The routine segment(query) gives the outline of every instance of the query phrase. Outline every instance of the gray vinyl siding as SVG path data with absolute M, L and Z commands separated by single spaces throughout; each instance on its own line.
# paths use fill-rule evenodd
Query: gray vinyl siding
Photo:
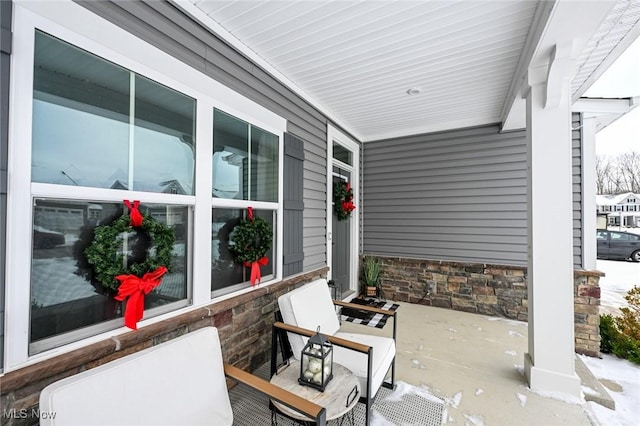
M 498 125 L 486 126 L 363 143 L 363 252 L 389 256 L 527 266 L 527 253 L 526 140 L 524 131 L 500 133 Z
M 303 175 L 304 181 L 303 242 L 304 254 L 303 269 L 308 270 L 326 265 L 326 138 L 327 120 L 321 113 L 244 56 L 185 14 L 174 4 L 164 1 L 143 1 L 105 2 L 81 1 L 83 6 L 160 49 L 279 115 L 287 120 L 287 131 L 305 141 L 304 148 L 305 157 Z
M 0 232 L 0 275 L 0 372 L 2 372 L 4 363 L 3 359 L 4 351 L 4 327 L 5 303 L 4 299 L 5 281 L 5 267 L 4 263 L 6 248 L 6 223 L 7 201 L 7 179 L 8 131 L 9 97 L 9 71 L 11 48 L 12 1 L 0 1 L 0 119 Z
M 573 211 L 573 255 L 574 267 L 581 268 L 583 264 L 582 259 L 583 248 L 582 235 L 582 166 L 582 118 L 580 113 L 572 113 L 572 173 Z

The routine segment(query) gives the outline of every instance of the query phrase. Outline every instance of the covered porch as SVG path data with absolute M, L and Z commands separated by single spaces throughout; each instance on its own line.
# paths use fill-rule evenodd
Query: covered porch
M 94 330 L 37 346 L 29 338 L 31 310 L 41 309 L 29 299 L 33 276 L 28 274 L 31 249 L 33 199 L 45 196 L 92 201 L 91 186 L 70 185 L 63 169 L 61 183 L 32 182 L 29 167 L 32 142 L 29 134 L 33 85 L 13 68 L 2 88 L 19 88 L 3 98 L 3 150 L 14 155 L 2 174 L 15 176 L 0 200 L 9 226 L 2 228 L 3 280 L 6 296 L 0 292 L 5 323 L 2 401 L 17 409 L 35 408 L 39 391 L 56 375 L 71 375 L 205 326 L 220 327 L 225 360 L 248 371 L 265 363 L 276 297 L 319 277 L 340 280 L 346 299 L 359 293 L 358 262 L 362 254 L 396 259 L 400 275 L 386 283 L 387 298 L 404 301 L 401 323 L 410 338 L 400 337 L 398 378 L 414 385 L 426 385 L 450 403 L 452 421 L 500 424 L 515 418 L 538 423 L 551 406 L 550 423 L 588 424 L 581 406 L 538 396 L 545 392 L 577 401 L 582 389 L 575 362 L 576 339 L 597 340 L 598 334 L 575 329 L 576 316 L 592 315 L 575 311 L 576 298 L 598 298 L 597 278 L 593 289 L 576 285 L 575 271 L 595 278 L 594 126 L 573 105 L 606 68 L 640 33 L 640 5 L 635 1 L 403 2 L 250 2 L 180 0 L 159 2 L 80 2 L 46 3 L 14 2 L 14 15 L 23 14 L 28 22 L 3 22 L 3 28 L 29 47 L 13 51 L 3 45 L 3 60 L 13 55 L 33 67 L 33 30 L 43 27 L 54 36 L 155 78 L 170 87 L 174 84 L 201 100 L 197 124 L 200 151 L 193 178 L 202 186 L 192 196 L 179 198 L 197 213 L 184 238 L 184 294 L 173 308 L 145 317 L 136 333 L 96 318 Z M 272 120 L 280 157 L 274 180 L 274 201 L 230 200 L 212 193 L 213 107 L 230 105 L 233 113 L 256 120 L 255 130 Z M 246 208 L 252 204 L 270 208 L 274 219 L 272 275 L 255 289 L 245 280 L 221 294 L 214 285 L 231 285 L 213 271 L 214 209 Z M 463 278 L 446 262 L 518 270 L 517 279 L 505 280 L 503 298 L 491 291 L 481 273 L 471 270 Z M 335 178 L 351 183 L 356 211 L 347 222 L 335 222 L 332 197 Z M 411 262 L 433 262 L 446 268 L 409 278 Z M 101 197 L 118 202 L 129 195 L 126 188 L 102 188 Z M 527 324 L 489 319 L 461 311 L 527 320 Z M 164 201 L 163 196 L 138 191 L 144 203 Z M 342 257 L 344 269 L 339 271 L 335 259 Z M 11 16 L 11 1 L 2 3 Z
M 527 320 L 527 350 L 520 355 L 527 384 L 532 390 L 580 397 L 580 381 L 575 372 L 574 270 L 595 270 L 595 212 L 593 127 L 572 107 L 610 63 L 636 36 L 638 20 L 629 2 L 553 2 L 457 3 L 400 4 L 396 9 L 384 2 L 373 8 L 315 3 L 312 11 L 294 2 L 284 8 L 266 3 L 241 11 L 237 4 L 188 1 L 180 6 L 328 114 L 326 173 L 327 194 L 338 177 L 352 183 L 357 213 L 346 227 L 331 219 L 331 196 L 327 201 L 326 239 L 328 275 L 356 294 L 359 290 L 357 260 L 361 254 L 397 258 L 399 264 L 431 260 L 523 268 L 526 283 L 518 291 L 526 293 L 516 314 L 496 309 L 496 314 Z M 434 291 L 433 305 L 442 301 L 437 296 L 452 289 L 439 287 L 434 273 L 415 278 L 409 267 L 387 289 L 400 300 L 415 301 L 421 297 L 404 296 L 403 285 L 416 293 Z M 469 311 L 473 291 L 485 289 L 486 283 L 472 271 L 468 280 L 442 270 L 448 287 L 467 283 L 465 290 L 440 306 Z M 308 177 L 320 171 L 310 154 L 305 172 Z M 317 223 L 305 207 L 305 234 Z M 496 293 L 485 293 L 485 305 L 498 304 Z M 276 19 L 286 31 L 274 30 L 271 19 Z M 597 289 L 577 296 L 596 296 Z M 340 243 L 348 247 L 335 256 Z
M 373 405 L 372 425 L 409 424 L 431 425 L 440 424 L 495 425 L 590 425 L 600 423 L 588 401 L 595 401 L 602 406 L 612 407 L 613 401 L 607 390 L 587 371 L 579 359 L 581 386 L 587 399 L 557 399 L 556 395 L 533 391 L 528 386 L 521 358 L 527 350 L 527 324 L 523 322 L 408 303 L 399 302 L 396 377 L 399 385 L 394 392 L 383 389 Z M 238 425 L 250 425 L 269 416 L 267 398 L 256 393 L 249 393 L 247 388 L 240 385 L 229 393 Z M 615 419 L 609 418 L 612 424 L 624 424 L 631 414 L 617 410 Z M 343 321 L 342 331 L 363 332 L 363 326 Z M 367 327 L 367 332 L 388 336 L 393 324 L 388 324 L 382 329 Z M 442 401 L 443 410 L 436 404 L 427 404 L 426 393 Z M 363 407 L 361 403 L 355 408 L 356 424 L 363 419 Z M 268 376 L 268 367 L 257 369 L 257 374 Z M 407 395 L 422 395 L 423 399 L 402 399 Z M 633 391 L 623 384 L 625 394 L 632 395 Z M 280 419 L 278 424 L 290 424 L 284 419 Z M 638 371 L 628 370 L 634 375 Z

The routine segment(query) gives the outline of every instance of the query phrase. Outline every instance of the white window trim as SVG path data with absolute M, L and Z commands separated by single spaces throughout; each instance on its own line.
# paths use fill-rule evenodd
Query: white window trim
M 128 331 L 123 327 L 40 353 L 32 356 L 28 355 L 29 337 L 32 204 L 32 196 L 40 196 L 81 199 L 88 199 L 87 190 L 71 186 L 61 189 L 53 185 L 31 183 L 31 126 L 33 91 L 33 59 L 35 29 L 41 30 L 196 99 L 197 103 L 196 124 L 196 187 L 194 196 L 176 196 L 171 203 L 195 204 L 193 222 L 194 229 L 192 265 L 192 306 L 141 321 L 140 326 L 152 324 L 212 302 L 210 287 L 210 267 L 211 251 L 210 236 L 200 230 L 211 228 L 211 208 L 224 205 L 225 201 L 211 199 L 211 160 L 213 128 L 213 109 L 217 108 L 279 137 L 280 146 L 278 195 L 280 201 L 276 203 L 247 202 L 255 208 L 268 207 L 276 211 L 277 223 L 276 246 L 279 255 L 273 260 L 277 273 L 274 279 L 260 285 L 264 286 L 281 280 L 283 231 L 283 137 L 286 130 L 286 120 L 93 13 L 69 0 L 52 2 L 14 2 L 13 15 L 13 52 L 11 64 L 9 134 L 7 224 L 6 289 L 5 346 L 6 350 L 4 372 L 10 371 Z M 142 203 L 167 202 L 161 194 L 124 191 L 129 199 L 141 199 Z M 122 200 L 118 191 L 92 188 L 90 198 Z M 254 290 L 251 287 L 213 300 L 220 301 Z
M 348 136 L 329 123 L 327 127 L 327 230 L 326 240 L 327 262 L 331 269 L 332 261 L 332 245 L 333 223 L 332 219 L 333 209 L 332 203 L 333 179 L 333 165 L 336 164 L 342 168 L 351 172 L 351 184 L 353 195 L 353 199 L 356 209 L 361 209 L 360 196 L 360 145 Z M 358 276 L 360 244 L 360 212 L 357 210 L 351 217 L 352 223 L 350 231 L 351 250 L 350 289 L 355 291 L 356 296 L 358 293 Z M 333 142 L 340 144 L 351 151 L 353 155 L 351 166 L 333 158 Z M 332 272 L 330 268 L 328 274 L 328 278 L 332 278 Z

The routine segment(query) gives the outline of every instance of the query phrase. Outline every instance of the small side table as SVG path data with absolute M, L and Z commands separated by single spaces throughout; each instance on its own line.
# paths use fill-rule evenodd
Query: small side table
M 323 392 L 307 386 L 302 386 L 297 382 L 300 375 L 300 362 L 291 358 L 289 365 L 271 378 L 271 383 L 302 397 L 325 408 L 327 421 L 339 418 L 347 414 L 351 414 L 350 423 L 354 426 L 353 409 L 359 400 L 360 394 L 360 384 L 358 378 L 348 369 L 334 362 L 333 367 L 333 377 Z M 284 415 L 295 420 L 307 421 L 310 420 L 299 413 L 276 401 L 272 401 L 273 406 Z

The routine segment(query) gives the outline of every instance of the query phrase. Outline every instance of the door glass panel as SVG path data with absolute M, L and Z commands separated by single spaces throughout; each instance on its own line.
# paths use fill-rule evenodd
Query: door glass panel
M 332 278 L 339 288 L 344 291 L 348 291 L 350 286 L 350 266 L 351 244 L 351 226 L 352 222 L 350 219 L 344 220 L 339 220 L 335 211 L 332 207 Z M 351 172 L 333 166 L 333 186 L 342 181 L 350 182 Z M 334 191 L 332 191 L 333 204 L 335 204 L 333 197 Z

